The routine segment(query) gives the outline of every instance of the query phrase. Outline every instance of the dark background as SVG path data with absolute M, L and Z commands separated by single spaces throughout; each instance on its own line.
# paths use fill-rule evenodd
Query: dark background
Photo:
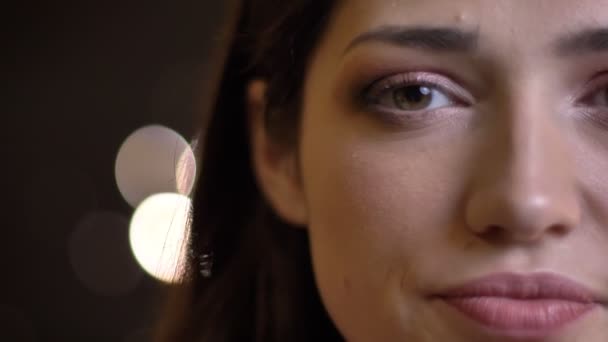
M 129 250 L 127 224 L 133 210 L 120 196 L 114 179 L 114 163 L 117 151 L 126 137 L 136 129 L 149 124 L 162 124 L 175 130 L 190 140 L 197 130 L 194 123 L 199 110 L 200 82 L 206 78 L 212 67 L 207 61 L 216 41 L 223 13 L 223 1 L 152 1 L 140 2 L 95 0 L 75 2 L 41 1 L 6 4 L 0 9 L 5 33 L 2 57 L 3 61 L 2 130 L 2 226 L 3 232 L 0 265 L 3 270 L 0 303 L 0 341 L 149 341 L 153 323 L 159 314 L 163 291 L 168 288 L 140 270 Z M 80 257 L 84 252 L 100 256 L 90 260 Z M 89 234 L 74 234 L 78 226 Z M 89 273 L 84 281 L 78 271 Z

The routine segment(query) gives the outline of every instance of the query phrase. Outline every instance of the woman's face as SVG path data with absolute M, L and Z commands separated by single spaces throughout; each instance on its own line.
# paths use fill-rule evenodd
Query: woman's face
M 346 0 L 337 9 L 312 58 L 305 83 L 299 153 L 302 198 L 305 205 L 316 280 L 323 301 L 337 327 L 348 341 L 565 341 L 606 342 L 608 332 L 608 0 L 532 0 L 526 1 L 444 0 Z

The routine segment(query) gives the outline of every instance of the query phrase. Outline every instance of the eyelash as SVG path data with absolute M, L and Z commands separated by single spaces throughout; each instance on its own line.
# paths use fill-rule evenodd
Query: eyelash
M 446 77 L 435 73 L 423 72 L 409 72 L 386 77 L 374 82 L 364 89 L 362 96 L 366 107 L 371 110 L 377 112 L 390 121 L 401 123 L 405 121 L 409 123 L 432 120 L 437 118 L 442 115 L 430 115 L 437 114 L 444 109 L 470 106 L 473 101 L 472 97 L 462 88 Z M 443 95 L 450 102 L 445 105 L 440 106 L 436 108 L 413 110 L 406 110 L 391 106 L 384 105 L 383 103 L 386 96 L 392 96 L 394 102 L 394 95 L 396 91 L 412 86 L 428 88 L 431 92 L 431 96 Z
M 585 90 L 580 97 L 576 97 L 575 105 L 581 110 L 578 112 L 583 120 L 586 120 L 597 125 L 603 130 L 608 129 L 608 77 L 608 73 L 603 73 L 602 75 L 593 78 L 584 88 Z M 602 95 L 606 97 L 603 100 L 604 103 L 599 105 L 591 103 L 598 95 Z
M 588 102 L 589 99 L 593 99 L 601 91 L 605 92 L 608 91 L 608 76 L 608 72 L 604 72 L 597 76 L 592 79 L 585 87 L 586 88 L 580 101 L 576 102 L 584 102 L 582 103 Z M 607 103 L 599 106 L 599 107 L 603 109 L 608 109 L 608 92 L 607 92 L 604 101 Z
M 377 112 L 389 121 L 399 123 L 419 123 L 439 118 L 438 112 L 451 108 L 459 108 L 471 106 L 473 102 L 472 96 L 450 79 L 439 74 L 426 72 L 409 72 L 386 77 L 374 82 L 363 90 L 361 97 L 365 106 L 370 110 Z M 385 96 L 394 95 L 395 91 L 412 86 L 425 87 L 433 91 L 432 96 L 439 92 L 449 100 L 450 104 L 436 108 L 416 110 L 404 110 L 396 107 L 383 105 L 382 100 Z M 589 109 L 584 112 L 585 116 L 595 121 L 600 121 L 608 127 L 608 71 L 595 76 L 584 86 L 585 90 L 582 95 L 577 97 L 576 104 Z M 605 91 L 603 104 L 598 105 L 588 104 Z M 601 118 L 596 117 L 601 112 Z
M 455 110 L 465 108 L 473 105 L 474 101 L 473 97 L 465 90 L 449 78 L 436 73 L 422 72 L 409 72 L 385 77 L 376 81 L 364 88 L 359 97 L 365 109 L 374 112 L 389 123 L 416 128 L 424 127 L 435 121 L 449 117 L 455 114 Z M 584 91 L 575 97 L 575 105 L 582 109 L 581 113 L 583 118 L 594 122 L 608 129 L 608 71 L 597 74 L 583 87 Z M 401 109 L 396 106 L 389 106 L 383 105 L 383 99 L 387 96 L 393 96 L 392 101 L 395 101 L 394 97 L 395 91 L 411 86 L 424 87 L 432 91 L 431 96 L 435 96 L 438 92 L 450 102 L 436 108 L 413 110 L 407 110 Z M 599 99 L 599 104 L 592 103 L 598 100 L 597 96 L 605 96 Z

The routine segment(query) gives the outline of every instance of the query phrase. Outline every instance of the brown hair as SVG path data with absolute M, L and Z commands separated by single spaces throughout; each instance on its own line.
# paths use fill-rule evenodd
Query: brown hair
M 309 251 L 309 244 L 306 230 L 292 227 L 276 216 L 258 188 L 252 170 L 246 114 L 245 94 L 247 84 L 253 79 L 260 78 L 267 81 L 267 109 L 265 120 L 267 134 L 278 142 L 292 148 L 296 146 L 303 83 L 309 60 L 326 26 L 336 1 L 324 0 L 249 0 L 241 3 L 239 20 L 228 54 L 214 108 L 203 140 L 200 158 L 203 167 L 195 189 L 190 240 L 187 247 L 191 252 L 187 262 L 186 280 L 171 298 L 168 319 L 164 319 L 158 341 L 214 341 L 337 341 L 342 340 L 324 309 L 315 286 Z M 199 270 L 200 256 L 213 252 L 212 277 L 204 277 Z

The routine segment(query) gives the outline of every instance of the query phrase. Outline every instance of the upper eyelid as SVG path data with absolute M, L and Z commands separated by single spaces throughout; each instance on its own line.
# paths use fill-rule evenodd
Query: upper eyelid
M 370 85 L 364 89 L 364 95 L 367 99 L 374 96 L 380 95 L 384 92 L 392 90 L 396 87 L 410 84 L 413 85 L 422 85 L 436 88 L 440 90 L 446 91 L 448 96 L 455 97 L 457 101 L 464 102 L 471 104 L 474 102 L 473 96 L 462 86 L 451 78 L 437 73 L 429 72 L 420 72 L 412 71 L 410 72 L 404 72 L 381 78 L 375 81 Z
M 576 92 L 572 102 L 576 103 L 584 100 L 597 91 L 603 88 L 608 88 L 608 71 L 604 71 L 595 75 L 587 82 L 582 86 L 580 90 Z
M 382 84 L 391 83 L 386 80 L 400 78 L 407 80 L 400 82 L 403 84 L 420 84 L 434 87 L 440 90 L 447 90 L 448 95 L 456 95 L 456 99 L 471 105 L 479 99 L 478 96 L 486 97 L 484 94 L 479 94 L 474 90 L 480 90 L 474 88 L 472 94 L 465 81 L 465 83 L 439 72 L 417 71 L 407 71 L 405 72 L 395 73 L 382 77 L 377 78 L 362 89 L 360 99 L 369 104 L 370 98 L 373 94 L 374 89 L 379 89 Z M 567 101 L 572 105 L 582 104 L 597 92 L 604 88 L 608 90 L 608 70 L 604 69 L 595 73 L 586 81 L 576 88 Z M 390 87 L 382 91 L 389 91 L 394 89 Z M 392 84 L 398 84 L 399 82 L 393 80 Z M 450 86 L 445 86 L 445 81 Z M 442 82 L 435 82 L 440 79 Z M 376 93 L 382 93 L 380 90 Z

